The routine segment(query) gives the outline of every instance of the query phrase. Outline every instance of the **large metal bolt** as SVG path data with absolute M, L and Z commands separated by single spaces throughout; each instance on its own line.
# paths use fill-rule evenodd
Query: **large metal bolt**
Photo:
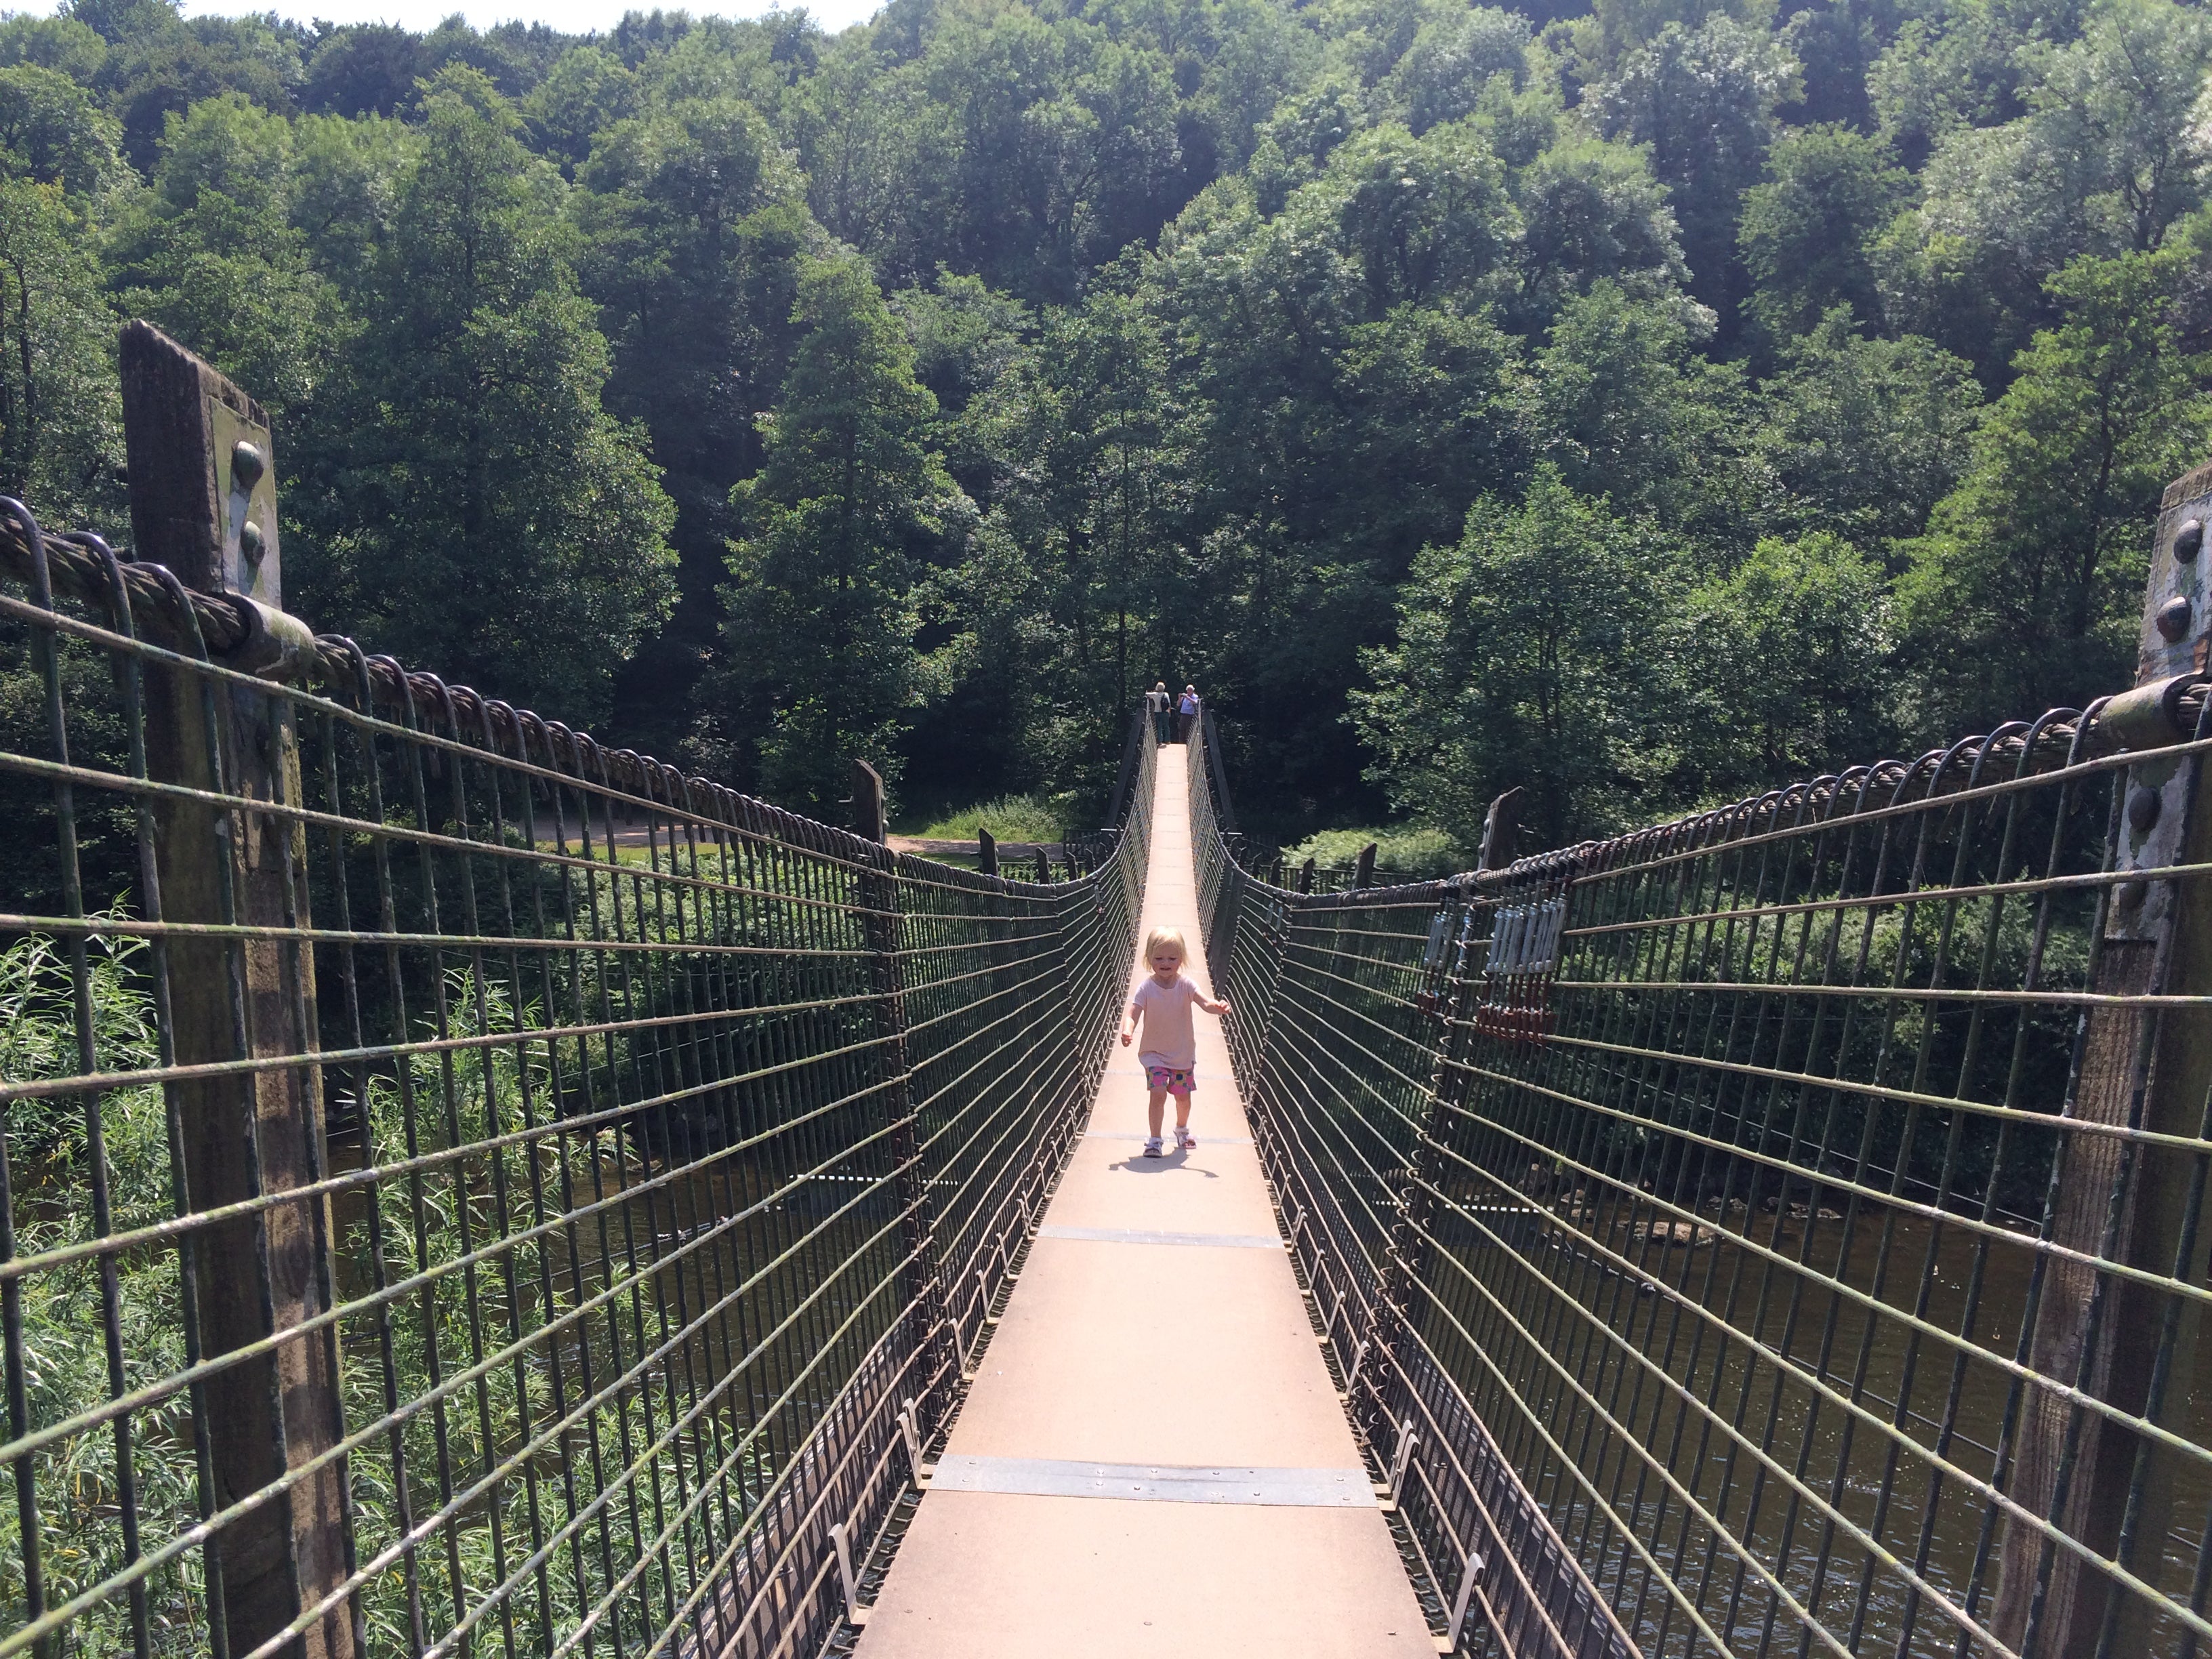
M 2183 522 L 2177 529 L 2172 548 L 2172 557 L 2177 561 L 2185 562 L 2194 561 L 2202 550 L 2205 527 L 2201 520 L 2192 518 Z
M 266 458 L 258 446 L 247 441 L 241 441 L 234 445 L 231 462 L 233 487 L 251 494 L 266 471 Z
M 2148 834 L 2159 819 L 2162 807 L 2162 795 L 2158 790 L 2146 786 L 2139 786 L 2131 791 L 2127 804 L 2127 814 L 2130 823 L 2139 836 Z
M 258 566 L 265 553 L 265 538 L 259 526 L 249 520 L 240 527 L 240 552 L 243 558 L 249 565 Z
M 2170 643 L 2179 641 L 2189 630 L 2192 614 L 2191 602 L 2185 595 L 2175 595 L 2160 606 L 2155 616 L 2155 624 L 2161 635 Z

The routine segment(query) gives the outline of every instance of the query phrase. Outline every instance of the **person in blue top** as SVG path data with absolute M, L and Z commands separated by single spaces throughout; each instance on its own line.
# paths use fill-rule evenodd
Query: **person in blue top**
M 1180 727 L 1180 741 L 1188 744 L 1199 715 L 1200 701 L 1194 685 L 1187 684 L 1182 692 L 1177 706 Z

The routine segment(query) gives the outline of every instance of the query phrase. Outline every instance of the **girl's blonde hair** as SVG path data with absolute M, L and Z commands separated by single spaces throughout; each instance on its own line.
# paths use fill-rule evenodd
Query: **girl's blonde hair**
M 1188 950 L 1183 935 L 1179 929 L 1172 927 L 1156 927 L 1149 933 L 1144 944 L 1143 956 L 1147 962 L 1161 946 L 1171 946 L 1180 960 L 1188 962 Z

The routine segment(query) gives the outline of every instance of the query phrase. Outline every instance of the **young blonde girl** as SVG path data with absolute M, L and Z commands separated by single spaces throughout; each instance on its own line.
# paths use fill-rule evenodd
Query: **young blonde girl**
M 1188 953 L 1182 934 L 1175 928 L 1155 928 L 1145 941 L 1144 957 L 1152 975 L 1136 988 L 1121 1025 L 1121 1044 L 1130 1046 L 1141 1020 L 1145 1039 L 1139 1056 L 1147 1073 L 1149 1136 L 1143 1148 L 1146 1157 L 1161 1157 L 1164 1102 L 1170 1093 L 1176 1098 L 1176 1139 L 1178 1150 L 1186 1151 L 1197 1145 L 1188 1126 L 1195 1066 L 1195 1039 L 1191 1009 L 1194 1006 L 1218 1017 L 1229 1010 L 1228 1000 L 1210 1001 L 1182 971 Z

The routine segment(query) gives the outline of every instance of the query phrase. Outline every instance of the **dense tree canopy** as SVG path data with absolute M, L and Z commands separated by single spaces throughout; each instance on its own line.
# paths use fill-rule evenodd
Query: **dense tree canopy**
M 765 465 L 736 491 L 741 536 L 731 547 L 725 597 L 726 654 L 710 705 L 739 742 L 752 732 L 756 776 L 768 794 L 824 813 L 846 785 L 846 756 L 875 757 L 895 780 L 896 739 L 926 693 L 926 663 L 915 653 L 917 568 L 965 504 L 924 440 L 935 398 L 914 377 L 913 352 L 862 260 L 848 253 L 801 262 L 793 319 L 807 331 L 794 352 L 780 408 L 762 418 Z
M 334 389 L 321 458 L 333 465 L 319 515 L 312 597 L 375 635 L 408 641 L 411 653 L 485 678 L 528 700 L 587 707 L 604 699 L 613 667 L 665 617 L 671 597 L 670 507 L 636 429 L 623 426 L 602 405 L 608 353 L 570 266 L 574 234 L 547 204 L 561 190 L 556 173 L 519 142 L 520 119 L 478 70 L 453 64 L 425 87 L 421 137 L 395 185 L 390 227 L 356 299 L 360 330 Z
M 430 31 L 182 16 L 167 0 L 70 0 L 60 15 L 0 18 L 0 489 L 122 539 L 113 335 L 122 317 L 148 316 L 241 380 L 276 412 L 294 603 L 369 644 L 825 812 L 859 753 L 923 805 L 1040 787 L 1102 794 L 1137 689 L 1195 680 L 1221 714 L 1248 817 L 1265 834 L 1405 813 L 1470 836 L 1492 793 L 1519 783 L 1545 834 L 1567 838 L 2094 696 L 2124 682 L 2157 495 L 2212 438 L 2212 16 L 2184 0 L 901 0 L 834 37 L 794 10 L 743 21 L 656 10 L 586 40 L 520 24 Z

